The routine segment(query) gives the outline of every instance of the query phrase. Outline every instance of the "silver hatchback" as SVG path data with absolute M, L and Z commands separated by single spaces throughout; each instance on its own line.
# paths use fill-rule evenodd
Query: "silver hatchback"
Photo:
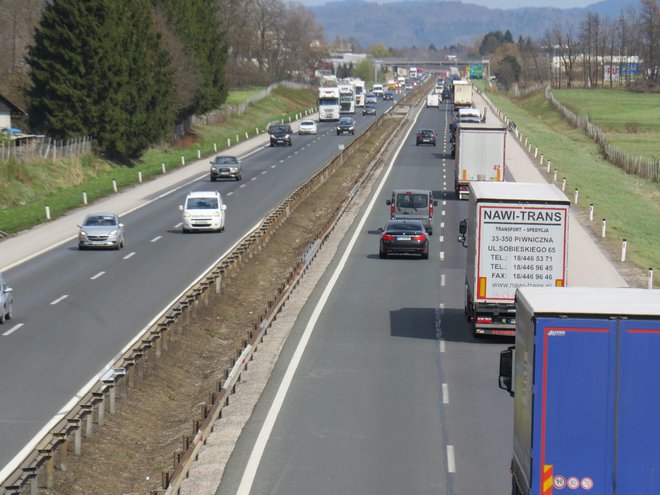
M 83 224 L 79 225 L 79 232 L 78 241 L 80 250 L 91 248 L 108 248 L 119 249 L 124 247 L 124 238 L 125 232 L 124 225 L 115 213 L 101 212 L 88 214 L 85 218 Z
M 0 273 L 0 324 L 4 323 L 4 321 L 12 318 L 13 314 L 13 288 L 8 287 L 3 277 L 2 273 Z

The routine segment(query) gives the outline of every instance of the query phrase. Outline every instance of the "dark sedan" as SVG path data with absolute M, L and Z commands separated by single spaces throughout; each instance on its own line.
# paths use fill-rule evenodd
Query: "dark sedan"
M 436 134 L 434 130 L 430 129 L 421 129 L 417 131 L 416 138 L 416 145 L 425 144 L 430 144 L 436 147 Z
M 353 117 L 341 117 L 336 126 L 336 131 L 337 135 L 344 134 L 355 134 L 355 123 Z
M 363 109 L 363 115 L 376 115 L 376 105 L 369 103 L 365 105 Z
M 421 221 L 417 220 L 396 219 L 389 221 L 381 233 L 379 253 L 379 258 L 385 258 L 390 254 L 420 254 L 422 259 L 428 259 L 429 253 L 429 242 L 427 233 Z
M 393 100 L 394 98 L 394 93 L 393 93 L 390 91 L 383 93 L 383 100 Z

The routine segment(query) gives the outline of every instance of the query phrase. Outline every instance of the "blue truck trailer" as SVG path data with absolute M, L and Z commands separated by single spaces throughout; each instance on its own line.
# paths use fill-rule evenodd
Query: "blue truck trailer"
M 660 494 L 660 289 L 523 287 L 517 290 L 515 346 L 503 351 L 500 357 L 500 386 L 514 396 L 514 436 L 512 465 L 512 495 L 588 494 L 609 495 L 643 495 Z

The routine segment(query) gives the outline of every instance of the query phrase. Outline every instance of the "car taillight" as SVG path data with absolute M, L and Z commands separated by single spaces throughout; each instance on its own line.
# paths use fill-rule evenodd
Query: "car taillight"
M 395 236 L 388 234 L 383 234 L 382 236 L 382 240 L 391 241 L 395 240 L 396 238 Z
M 417 235 L 413 236 L 413 240 L 422 242 L 426 240 L 426 236 L 423 234 L 419 234 L 421 235 Z
M 433 214 L 433 204 L 432 200 L 429 204 L 429 216 L 432 216 Z
M 395 207 L 394 200 L 391 204 L 391 218 L 394 218 L 395 212 Z

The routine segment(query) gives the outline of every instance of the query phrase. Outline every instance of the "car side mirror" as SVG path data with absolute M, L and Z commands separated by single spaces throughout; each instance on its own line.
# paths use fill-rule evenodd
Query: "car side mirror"
M 433 200 L 433 206 L 437 206 L 436 207 L 438 206 L 438 202 L 437 200 Z
M 221 208 L 224 212 L 227 208 L 226 204 L 223 204 Z
M 515 346 L 511 346 L 500 353 L 499 378 L 499 388 L 507 391 L 512 398 L 515 395 L 512 384 L 513 370 L 513 353 Z
M 390 206 L 392 203 L 393 202 L 389 199 L 386 200 L 386 205 Z
M 182 211 L 183 211 L 184 207 L 183 209 L 183 205 L 179 205 L 179 210 Z
M 122 223 L 120 223 L 118 224 L 119 228 L 124 228 L 124 224 Z
M 467 232 L 467 220 L 465 219 L 459 222 L 459 233 L 463 235 L 465 235 Z

